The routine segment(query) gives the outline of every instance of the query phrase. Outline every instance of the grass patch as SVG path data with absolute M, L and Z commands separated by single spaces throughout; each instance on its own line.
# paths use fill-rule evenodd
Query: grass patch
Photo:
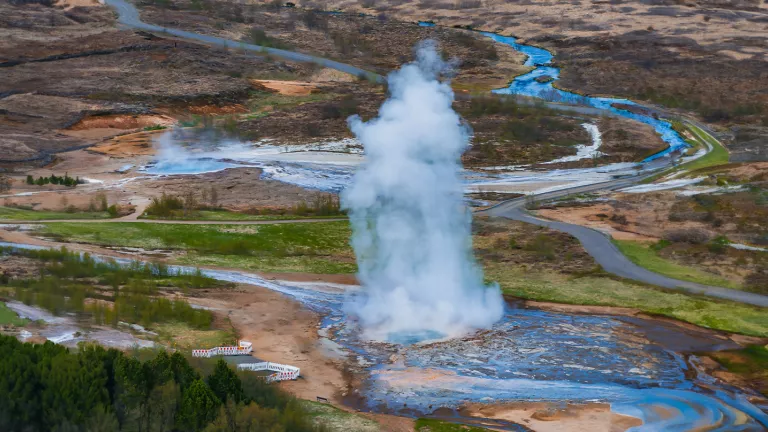
M 729 160 L 729 153 L 722 144 L 710 135 L 694 125 L 685 123 L 685 126 L 693 135 L 700 144 L 711 147 L 711 151 L 705 155 L 697 159 L 680 165 L 674 168 L 648 178 L 641 182 L 645 184 L 654 182 L 660 178 L 668 176 L 670 174 L 680 171 L 686 171 L 691 172 L 721 165 L 728 164 Z
M 719 142 L 710 135 L 694 125 L 688 124 L 688 128 L 699 142 L 704 142 L 711 146 L 712 150 L 704 156 L 695 160 L 682 165 L 680 168 L 691 171 L 727 164 L 729 160 L 729 153 Z
M 12 310 L 5 305 L 5 303 L 0 303 L 0 325 L 12 325 L 17 327 L 21 327 L 27 324 L 30 321 L 20 317 Z
M 331 405 L 305 400 L 300 400 L 301 407 L 304 411 L 312 420 L 314 424 L 328 431 L 348 431 L 371 432 L 377 432 L 381 430 L 380 425 L 374 421 L 359 415 L 343 411 Z
M 110 217 L 109 213 L 105 212 L 66 212 L 38 211 L 18 208 L 8 207 L 0 207 L 0 220 L 18 220 L 31 221 L 52 220 L 83 219 L 105 219 Z
M 740 350 L 726 353 L 736 354 L 737 358 L 724 355 L 719 357 L 716 352 L 715 357 L 728 371 L 741 374 L 760 373 L 768 373 L 768 348 L 760 345 L 752 345 Z
M 625 307 L 634 308 L 647 313 L 670 317 L 708 328 L 749 335 L 764 337 L 768 336 L 768 315 L 763 309 L 733 302 L 716 300 L 665 290 L 604 277 L 571 277 L 553 272 L 537 272 L 503 263 L 492 263 L 485 266 L 486 279 L 498 281 L 504 293 L 516 297 L 534 300 L 569 304 Z
M 341 262 L 336 258 L 330 258 L 309 256 L 277 257 L 257 257 L 233 255 L 210 255 L 188 254 L 176 260 L 181 264 L 204 267 L 208 266 L 241 269 L 255 271 L 283 273 L 345 274 L 356 273 L 357 267 L 353 257 Z
M 673 278 L 708 285 L 725 287 L 735 289 L 742 289 L 741 285 L 735 282 L 707 272 L 691 267 L 678 264 L 661 257 L 648 245 L 638 242 L 623 240 L 613 240 L 620 251 L 634 263 L 651 271 Z
M 355 272 L 354 256 L 348 242 L 351 231 L 347 221 L 264 225 L 204 225 L 125 223 L 107 223 L 90 225 L 60 222 L 46 224 L 41 233 L 45 235 L 66 241 L 149 249 L 172 249 L 188 251 L 187 255 L 179 259 L 182 263 L 198 265 L 210 265 L 276 272 L 347 273 Z
M 263 112 L 265 109 L 270 108 L 273 110 L 289 108 L 308 103 L 326 101 L 334 98 L 337 96 L 329 93 L 314 93 L 307 95 L 284 95 L 277 93 L 265 92 L 257 91 L 252 94 L 248 104 L 251 113 L 245 115 L 245 117 L 252 116 L 257 113 Z
M 487 431 L 488 429 L 452 423 L 434 419 L 418 418 L 415 423 L 415 431 L 418 432 L 480 432 Z
M 195 329 L 186 324 L 177 322 L 157 324 L 153 326 L 153 330 L 158 334 L 158 341 L 165 344 L 173 349 L 180 349 L 184 350 L 195 349 L 207 349 L 219 346 L 230 346 L 236 343 L 237 337 L 233 329 L 225 330 L 217 329 L 205 330 Z
M 751 382 L 755 389 L 756 389 L 764 395 L 768 395 L 768 348 L 760 345 L 752 345 L 740 350 L 716 352 L 707 354 L 714 359 L 730 372 L 739 375 L 747 382 Z
M 190 220 L 213 221 L 271 221 L 301 219 L 326 219 L 340 218 L 344 216 L 298 216 L 289 214 L 279 215 L 260 215 L 237 212 L 222 209 L 220 210 L 199 210 L 185 217 L 182 216 L 169 218 L 150 215 L 146 216 L 141 216 L 140 219 L 159 220 Z

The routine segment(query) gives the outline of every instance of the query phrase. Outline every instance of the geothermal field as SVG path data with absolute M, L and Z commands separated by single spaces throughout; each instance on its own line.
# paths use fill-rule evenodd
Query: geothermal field
M 0 149 L 0 431 L 156 431 L 768 431 L 768 80 L 768 8 L 759 1 L 623 2 L 376 1 L 238 2 L 226 0 L 0 1 Z

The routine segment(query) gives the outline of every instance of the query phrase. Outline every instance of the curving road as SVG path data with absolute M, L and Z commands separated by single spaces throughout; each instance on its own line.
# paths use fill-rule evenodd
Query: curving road
M 237 48 L 252 52 L 265 53 L 292 61 L 317 63 L 322 66 L 357 76 L 364 76 L 382 83 L 384 79 L 381 75 L 354 66 L 323 58 L 291 51 L 257 45 L 206 35 L 170 28 L 163 27 L 143 22 L 140 18 L 139 12 L 134 5 L 124 0 L 102 0 L 118 13 L 118 22 L 123 25 L 132 28 L 153 32 L 158 32 L 185 39 L 192 40 L 212 45 L 231 48 Z
M 493 217 L 503 217 L 565 232 L 577 238 L 586 250 L 604 270 L 620 277 L 669 289 L 683 290 L 693 294 L 729 300 L 761 307 L 768 307 L 768 296 L 720 287 L 711 286 L 670 278 L 648 270 L 635 264 L 619 251 L 607 235 L 596 230 L 582 226 L 537 218 L 526 211 L 527 197 L 521 197 L 500 203 L 488 209 L 478 212 Z M 536 201 L 549 200 L 575 194 L 618 189 L 638 183 L 653 174 L 620 179 L 607 182 L 562 190 L 536 195 Z

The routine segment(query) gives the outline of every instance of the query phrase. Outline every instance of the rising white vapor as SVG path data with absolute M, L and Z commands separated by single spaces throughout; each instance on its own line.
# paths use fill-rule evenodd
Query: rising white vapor
M 497 285 L 484 287 L 482 275 L 471 254 L 471 215 L 463 203 L 460 157 L 468 145 L 468 130 L 452 107 L 453 93 L 448 83 L 439 81 L 438 77 L 447 66 L 441 59 L 433 42 L 428 41 L 418 46 L 416 62 L 406 65 L 388 77 L 390 97 L 381 107 L 378 118 L 365 122 L 355 115 L 348 120 L 350 128 L 364 146 L 367 160 L 356 173 L 352 184 L 342 195 L 343 205 L 349 210 L 353 231 L 352 241 L 359 267 L 359 278 L 364 288 L 363 293 L 348 301 L 348 311 L 357 317 L 368 337 L 381 340 L 407 340 L 455 335 L 494 324 L 503 314 L 503 302 Z

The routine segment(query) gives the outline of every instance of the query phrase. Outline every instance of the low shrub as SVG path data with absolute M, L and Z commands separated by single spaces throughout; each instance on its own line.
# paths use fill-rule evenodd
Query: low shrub
M 725 236 L 720 235 L 716 237 L 709 242 L 708 248 L 711 252 L 720 254 L 725 252 L 730 242 Z
M 688 228 L 684 229 L 678 229 L 665 231 L 663 234 L 663 239 L 670 242 L 677 243 L 699 244 L 703 244 L 709 241 L 711 237 L 711 234 L 701 229 L 693 228 Z

